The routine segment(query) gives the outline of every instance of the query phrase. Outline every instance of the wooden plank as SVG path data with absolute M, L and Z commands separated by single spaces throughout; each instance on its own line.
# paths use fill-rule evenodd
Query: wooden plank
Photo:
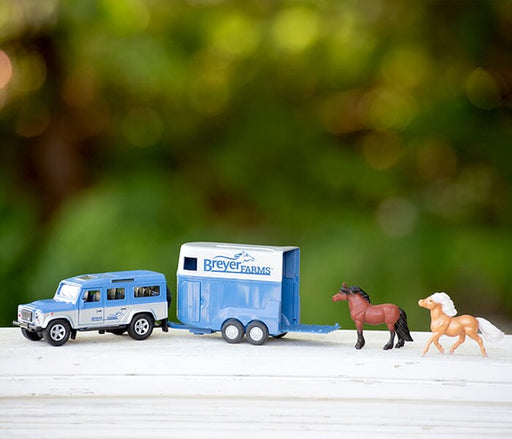
M 279 340 L 271 339 L 264 347 L 247 344 L 229 345 L 218 334 L 198 336 L 179 330 L 170 330 L 167 335 L 158 330 L 148 340 L 140 342 L 121 336 L 79 333 L 76 340 L 58 348 L 24 339 L 18 328 L 0 328 L 0 437 L 88 437 L 211 437 L 215 438 L 308 437 L 363 437 L 377 433 L 382 437 L 455 437 L 512 437 L 512 335 L 497 344 L 486 343 L 490 358 L 481 357 L 477 344 L 469 340 L 452 355 L 442 355 L 432 349 L 424 358 L 420 355 L 430 333 L 412 333 L 415 341 L 398 350 L 381 351 L 389 335 L 382 331 L 366 331 L 367 344 L 360 352 L 354 349 L 355 331 L 344 330 L 325 335 L 314 334 L 290 334 Z M 455 339 L 443 338 L 440 343 L 448 347 Z

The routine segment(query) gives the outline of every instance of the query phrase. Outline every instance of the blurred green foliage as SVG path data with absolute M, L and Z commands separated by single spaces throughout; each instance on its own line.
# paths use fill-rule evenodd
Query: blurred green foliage
M 511 221 L 512 129 L 512 1 L 423 2 L 370 0 L 316 1 L 218 1 L 90 0 L 60 1 L 0 1 L 0 245 L 1 325 L 9 325 L 16 316 L 16 304 L 52 296 L 59 279 L 82 273 L 141 268 L 163 271 L 173 286 L 180 243 L 198 240 L 301 246 L 302 321 L 306 323 L 340 323 L 346 328 L 353 328 L 346 305 L 329 301 L 343 281 L 363 287 L 376 303 L 395 302 L 407 310 L 411 329 L 428 330 L 429 314 L 417 306 L 417 300 L 438 290 L 448 291 L 461 313 L 479 313 L 510 329 L 512 318 Z

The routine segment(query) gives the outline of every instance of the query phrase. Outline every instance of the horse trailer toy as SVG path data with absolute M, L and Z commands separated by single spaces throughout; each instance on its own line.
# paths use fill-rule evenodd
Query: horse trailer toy
M 340 326 L 312 325 L 300 324 L 299 272 L 300 264 L 300 248 L 290 246 L 286 247 L 196 242 L 181 245 L 177 274 L 177 316 L 182 324 L 169 323 L 171 327 L 187 329 L 196 334 L 206 334 L 220 331 L 224 339 L 229 343 L 238 343 L 243 339 L 244 333 L 251 344 L 258 345 L 265 343 L 269 336 L 281 337 L 290 332 L 304 332 L 327 333 L 336 330 Z
M 154 327 L 159 326 L 167 333 L 168 327 L 186 329 L 195 334 L 208 334 L 219 332 L 228 343 L 239 343 L 245 335 L 251 344 L 260 345 L 265 343 L 269 336 L 281 337 L 290 332 L 328 333 L 338 329 L 339 325 L 306 325 L 300 323 L 299 275 L 300 253 L 299 247 L 281 247 L 198 242 L 182 244 L 180 252 L 177 274 L 177 316 L 180 323 L 168 322 L 168 310 L 171 300 L 165 277 L 162 273 L 141 270 L 81 275 L 61 281 L 53 299 L 35 301 L 18 307 L 18 320 L 12 323 L 20 327 L 24 336 L 33 341 L 44 339 L 51 345 L 59 346 L 76 337 L 77 331 L 97 330 L 101 333 L 109 332 L 120 335 L 126 332 L 134 339 L 143 340 L 150 336 Z
M 60 346 L 66 343 L 70 337 L 75 339 L 77 331 L 97 330 L 101 333 L 110 332 L 120 335 L 126 331 L 133 339 L 144 340 L 150 336 L 158 320 L 163 331 L 167 331 L 168 308 L 170 299 L 164 275 L 153 271 L 137 270 L 119 272 L 81 275 L 61 281 L 53 299 L 41 300 L 18 306 L 18 320 L 12 323 L 21 327 L 23 335 L 30 340 L 36 341 L 43 338 L 52 346 Z

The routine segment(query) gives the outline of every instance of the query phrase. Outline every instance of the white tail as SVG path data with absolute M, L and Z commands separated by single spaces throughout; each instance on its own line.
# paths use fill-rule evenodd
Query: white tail
M 502 331 L 487 320 L 483 318 L 477 317 L 476 319 L 479 324 L 479 329 L 484 337 L 486 339 L 490 341 L 497 341 L 502 340 L 505 334 Z

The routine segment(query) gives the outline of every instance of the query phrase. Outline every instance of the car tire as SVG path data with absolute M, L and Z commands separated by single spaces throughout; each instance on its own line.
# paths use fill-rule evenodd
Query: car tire
M 50 322 L 43 332 L 43 337 L 47 343 L 53 346 L 60 346 L 65 344 L 68 340 L 70 336 L 71 331 L 70 324 L 65 320 L 59 319 Z
M 32 341 L 40 341 L 43 337 L 42 333 L 40 332 L 33 331 L 23 328 L 21 328 L 22 333 L 24 337 Z
M 154 319 L 150 314 L 144 313 L 135 316 L 132 320 L 128 328 L 128 333 L 133 339 L 138 340 L 144 340 L 148 338 L 151 334 L 153 330 L 154 326 Z

